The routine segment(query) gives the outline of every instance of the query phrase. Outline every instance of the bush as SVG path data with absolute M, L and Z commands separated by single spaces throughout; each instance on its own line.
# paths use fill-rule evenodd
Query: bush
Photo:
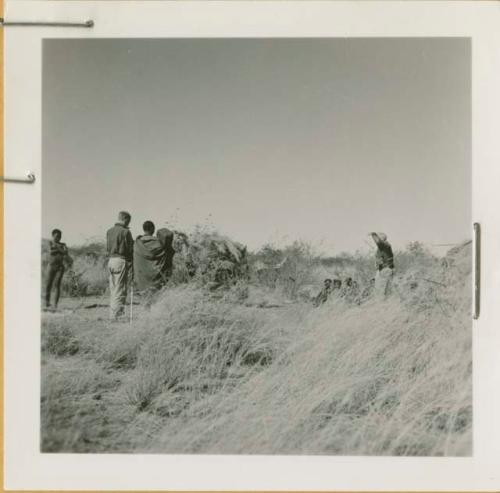
M 102 295 L 107 291 L 108 279 L 106 263 L 107 258 L 104 244 L 97 242 L 90 242 L 81 246 L 69 248 L 69 255 L 72 260 L 71 266 L 66 266 L 66 270 L 63 278 L 61 287 L 63 296 L 77 297 L 86 296 L 98 296 Z M 42 287 L 45 287 L 47 268 L 48 270 L 49 254 L 48 252 L 49 244 L 48 240 L 42 240 L 42 276 L 43 280 Z

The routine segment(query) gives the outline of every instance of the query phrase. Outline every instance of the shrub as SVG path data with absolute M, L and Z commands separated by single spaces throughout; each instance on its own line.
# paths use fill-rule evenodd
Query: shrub
M 103 243 L 93 241 L 81 246 L 69 248 L 69 255 L 72 260 L 72 264 L 66 267 L 66 271 L 61 285 L 62 295 L 74 297 L 100 295 L 104 294 L 107 288 L 108 279 L 107 275 L 105 247 Z M 42 266 L 43 289 L 45 285 L 47 269 L 49 260 L 48 249 L 49 244 L 47 240 L 42 240 Z

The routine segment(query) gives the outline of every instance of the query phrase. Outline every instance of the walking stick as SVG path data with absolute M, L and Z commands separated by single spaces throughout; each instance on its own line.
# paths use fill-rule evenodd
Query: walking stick
M 133 318 L 133 306 L 134 288 L 132 284 L 131 289 L 130 306 L 130 324 L 132 324 Z

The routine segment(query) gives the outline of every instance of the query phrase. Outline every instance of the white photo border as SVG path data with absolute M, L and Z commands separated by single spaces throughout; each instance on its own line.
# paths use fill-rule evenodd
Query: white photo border
M 5 27 L 5 175 L 18 176 L 32 169 L 38 178 L 34 185 L 9 184 L 5 188 L 5 274 L 4 321 L 5 385 L 4 402 L 5 444 L 5 488 L 40 490 L 366 490 L 434 490 L 496 491 L 500 486 L 500 302 L 500 222 L 498 218 L 500 171 L 500 3 L 483 1 L 387 2 L 323 1 L 234 1 L 139 2 L 135 1 L 6 1 L 5 19 L 79 22 L 94 19 L 93 29 Z M 474 449 L 472 457 L 449 458 L 313 456 L 45 454 L 39 452 L 40 430 L 40 312 L 41 164 L 41 104 L 42 38 L 166 38 L 170 37 L 466 37 L 472 39 L 473 219 L 482 225 L 482 305 L 480 319 L 470 323 L 473 331 Z

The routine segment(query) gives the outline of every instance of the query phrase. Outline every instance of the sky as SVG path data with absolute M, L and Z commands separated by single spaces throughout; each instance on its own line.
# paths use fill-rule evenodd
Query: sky
M 397 249 L 414 240 L 433 245 L 458 243 L 470 237 L 471 211 L 471 61 L 469 40 L 458 38 L 400 38 L 234 39 L 55 39 L 43 41 L 42 137 L 42 222 L 44 238 L 56 227 L 63 230 L 63 241 L 71 245 L 103 237 L 121 209 L 132 213 L 131 229 L 134 236 L 142 233 L 142 223 L 149 218 L 157 225 L 190 231 L 195 225 L 215 229 L 254 250 L 269 242 L 279 246 L 298 240 L 307 241 L 325 253 L 332 254 L 366 248 L 369 231 L 383 231 Z

